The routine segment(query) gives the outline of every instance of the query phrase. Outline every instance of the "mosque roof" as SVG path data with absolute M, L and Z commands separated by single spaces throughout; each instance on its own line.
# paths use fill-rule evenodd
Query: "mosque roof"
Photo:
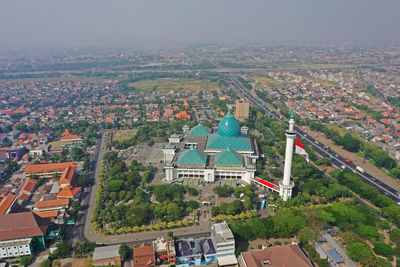
M 203 125 L 202 126 L 202 122 L 199 122 L 199 124 L 190 130 L 188 134 L 190 136 L 207 136 L 211 133 L 211 129 Z
M 229 138 L 221 136 L 217 134 L 211 134 L 208 138 L 206 146 L 206 149 L 213 149 L 224 150 L 228 148 L 229 145 L 231 150 L 244 150 L 251 151 L 252 149 L 250 138 L 248 135 L 240 135 L 236 137 L 231 137 Z
M 227 149 L 216 154 L 214 164 L 216 165 L 220 165 L 239 166 L 243 166 L 244 161 L 242 155 L 230 149 L 230 146 L 228 145 Z
M 198 165 L 205 165 L 207 161 L 207 154 L 204 152 L 197 149 L 192 146 L 191 148 L 183 153 L 178 160 L 178 164 Z
M 235 137 L 239 136 L 241 132 L 239 123 L 232 113 L 230 109 L 228 112 L 221 121 L 218 127 L 218 132 L 217 130 L 218 135 L 219 135 L 223 137 Z

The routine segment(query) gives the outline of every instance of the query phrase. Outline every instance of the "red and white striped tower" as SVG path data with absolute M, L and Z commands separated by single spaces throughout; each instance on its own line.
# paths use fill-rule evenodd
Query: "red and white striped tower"
M 292 194 L 292 190 L 294 186 L 294 182 L 292 181 L 291 180 L 291 170 L 293 154 L 294 143 L 296 136 L 296 134 L 294 130 L 294 111 L 291 112 L 289 123 L 289 128 L 285 133 L 287 139 L 286 140 L 285 163 L 284 168 L 283 181 L 282 179 L 279 183 L 280 189 L 279 195 L 280 194 L 281 199 L 285 201 L 290 198 L 291 198 Z

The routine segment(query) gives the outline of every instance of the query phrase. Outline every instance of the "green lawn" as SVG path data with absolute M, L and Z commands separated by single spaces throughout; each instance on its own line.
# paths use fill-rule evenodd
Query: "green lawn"
M 172 90 L 175 91 L 184 91 L 188 90 L 193 91 L 212 90 L 213 89 L 217 90 L 221 89 L 217 83 L 204 80 L 186 79 L 158 79 L 154 80 L 144 80 L 129 84 L 128 86 L 136 88 L 137 90 L 146 91 L 155 91 L 153 90 L 168 91 Z

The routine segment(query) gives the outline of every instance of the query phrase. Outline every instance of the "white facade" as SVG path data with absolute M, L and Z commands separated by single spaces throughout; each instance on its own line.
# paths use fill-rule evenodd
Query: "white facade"
M 219 265 L 220 266 L 226 265 L 237 264 L 235 253 L 235 242 L 233 234 L 226 222 L 221 222 L 223 223 L 213 224 L 211 228 L 211 239 L 215 249 Z
M 27 238 L 25 239 L 1 241 L 0 242 L 0 258 L 7 258 L 18 257 L 22 256 L 31 255 L 31 248 L 30 244 L 31 242 L 31 238 Z
M 250 184 L 255 175 L 255 169 L 245 169 L 239 170 L 241 169 L 235 170 L 234 168 L 226 169 L 207 169 L 203 168 L 199 169 L 185 168 L 163 167 L 165 168 L 166 181 L 172 181 L 176 179 L 189 178 L 194 178 L 203 179 L 207 182 L 213 182 L 218 179 L 234 179 L 243 181 Z
M 279 192 L 281 199 L 285 201 L 290 198 L 291 198 L 292 194 L 292 188 L 294 187 L 294 183 L 291 180 L 291 172 L 293 153 L 294 143 L 296 136 L 294 129 L 294 124 L 295 122 L 293 118 L 294 114 L 292 114 L 291 118 L 289 121 L 289 128 L 286 132 L 286 140 L 285 161 L 283 178 L 279 183 L 280 188 Z

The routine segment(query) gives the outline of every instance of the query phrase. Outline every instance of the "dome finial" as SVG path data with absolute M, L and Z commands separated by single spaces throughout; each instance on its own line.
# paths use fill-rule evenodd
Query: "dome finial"
M 290 115 L 290 119 L 294 119 L 295 115 L 295 113 L 293 109 Z

